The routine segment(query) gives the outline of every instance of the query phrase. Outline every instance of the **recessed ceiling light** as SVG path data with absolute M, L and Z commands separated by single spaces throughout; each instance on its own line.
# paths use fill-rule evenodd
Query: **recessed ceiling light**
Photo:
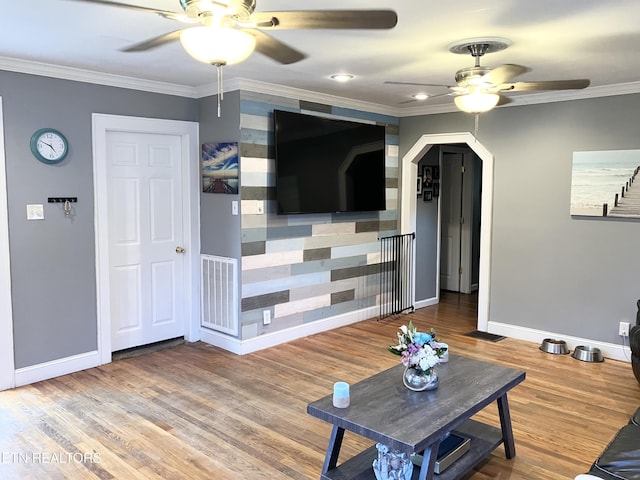
M 354 75 L 348 74 L 335 74 L 330 76 L 330 78 L 336 81 L 341 82 L 346 82 L 354 78 Z
M 420 93 L 412 95 L 413 98 L 417 100 L 426 100 L 429 96 L 428 94 L 424 93 Z

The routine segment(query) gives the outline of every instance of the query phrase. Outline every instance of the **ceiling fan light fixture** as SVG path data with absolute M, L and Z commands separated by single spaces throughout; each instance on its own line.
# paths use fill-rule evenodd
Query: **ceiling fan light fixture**
M 499 94 L 493 93 L 488 93 L 476 92 L 476 93 L 454 96 L 454 101 L 457 107 L 462 111 L 468 113 L 484 113 L 494 108 L 497 104 L 500 98 Z
M 425 93 L 418 93 L 411 96 L 416 100 L 422 101 L 425 100 L 429 98 L 429 95 Z
M 181 44 L 188 54 L 200 62 L 216 65 L 228 65 L 238 63 L 244 60 L 255 50 L 256 40 L 254 36 L 241 30 L 217 26 L 202 26 L 187 29 L 181 32 L 180 37 Z

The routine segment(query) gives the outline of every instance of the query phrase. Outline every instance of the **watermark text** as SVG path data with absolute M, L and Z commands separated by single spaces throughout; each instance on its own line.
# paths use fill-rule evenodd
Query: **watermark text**
M 0 451 L 0 464 L 72 464 L 101 463 L 101 455 L 97 452 L 85 452 L 87 453 L 78 452 L 20 452 Z

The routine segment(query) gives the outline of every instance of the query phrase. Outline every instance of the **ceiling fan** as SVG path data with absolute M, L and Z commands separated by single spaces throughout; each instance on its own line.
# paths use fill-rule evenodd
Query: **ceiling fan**
M 190 23 L 196 25 L 172 31 L 123 48 L 124 52 L 138 52 L 152 49 L 174 41 L 179 40 L 190 55 L 200 61 L 218 66 L 226 65 L 243 61 L 255 50 L 281 64 L 289 64 L 305 59 L 305 54 L 267 34 L 263 31 L 287 29 L 391 29 L 397 24 L 397 14 L 391 10 L 318 10 L 296 11 L 256 12 L 256 0 L 179 0 L 182 12 L 176 12 L 128 4 L 107 0 L 74 0 L 87 3 L 100 4 L 137 11 L 152 13 L 168 19 Z
M 482 113 L 493 109 L 496 105 L 508 103 L 512 100 L 502 94 L 512 92 L 581 89 L 586 88 L 591 82 L 587 79 L 559 80 L 524 82 L 512 82 L 513 78 L 531 70 L 527 67 L 513 64 L 504 64 L 494 68 L 480 65 L 480 58 L 487 53 L 495 52 L 507 48 L 510 44 L 509 40 L 498 38 L 488 38 L 486 39 L 473 39 L 454 44 L 449 49 L 452 53 L 463 54 L 471 54 L 475 59 L 475 65 L 457 71 L 455 77 L 456 85 L 448 85 L 387 81 L 386 84 L 425 86 L 437 86 L 449 88 L 450 92 L 429 97 L 433 98 L 445 95 L 453 96 L 457 107 L 464 112 L 473 113 Z

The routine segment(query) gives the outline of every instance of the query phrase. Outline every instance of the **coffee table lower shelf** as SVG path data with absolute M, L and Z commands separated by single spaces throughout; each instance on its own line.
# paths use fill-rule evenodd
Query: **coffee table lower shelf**
M 443 472 L 433 476 L 439 480 L 454 480 L 461 477 L 486 457 L 503 442 L 502 434 L 500 429 L 472 420 L 468 420 L 454 430 L 471 438 L 470 450 Z M 372 462 L 377 456 L 377 449 L 373 446 L 334 468 L 321 476 L 321 480 L 375 480 L 375 475 L 372 468 Z M 420 468 L 414 466 L 412 480 L 418 480 Z

